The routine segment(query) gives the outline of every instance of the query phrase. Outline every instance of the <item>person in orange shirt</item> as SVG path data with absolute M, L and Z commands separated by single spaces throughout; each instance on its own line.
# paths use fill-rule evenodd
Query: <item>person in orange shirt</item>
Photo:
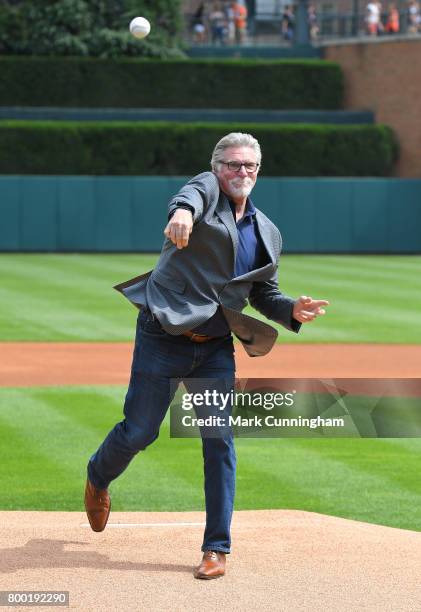
M 399 16 L 399 12 L 395 4 L 393 2 L 389 7 L 388 17 L 386 22 L 385 31 L 390 34 L 398 33 L 400 29 Z
M 235 30 L 235 39 L 237 44 L 241 44 L 244 40 L 245 35 L 246 31 L 248 13 L 247 9 L 244 5 L 239 2 L 232 2 L 231 7 L 232 13 L 233 11 Z

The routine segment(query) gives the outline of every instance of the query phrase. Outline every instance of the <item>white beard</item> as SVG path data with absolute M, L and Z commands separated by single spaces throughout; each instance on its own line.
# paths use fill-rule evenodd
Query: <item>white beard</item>
M 232 196 L 239 197 L 248 197 L 251 192 L 253 188 L 254 184 L 253 180 L 247 177 L 243 179 L 239 178 L 235 178 L 229 181 L 228 182 Z

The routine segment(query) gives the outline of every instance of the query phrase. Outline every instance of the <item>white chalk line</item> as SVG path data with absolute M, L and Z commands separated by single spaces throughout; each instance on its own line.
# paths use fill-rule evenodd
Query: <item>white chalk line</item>
M 148 527 L 172 527 L 195 526 L 199 526 L 204 527 L 206 523 L 202 522 L 198 523 L 190 522 L 182 522 L 176 523 L 170 522 L 172 523 L 108 523 L 106 528 L 115 528 Z M 90 529 L 90 523 L 82 523 L 80 526 L 84 528 L 89 527 Z

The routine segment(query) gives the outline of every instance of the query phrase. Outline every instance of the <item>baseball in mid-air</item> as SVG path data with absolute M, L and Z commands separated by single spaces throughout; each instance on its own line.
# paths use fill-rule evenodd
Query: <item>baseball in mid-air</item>
M 142 39 L 146 37 L 149 33 L 151 28 L 150 23 L 146 18 L 142 17 L 136 17 L 130 22 L 129 29 L 131 33 L 135 38 Z

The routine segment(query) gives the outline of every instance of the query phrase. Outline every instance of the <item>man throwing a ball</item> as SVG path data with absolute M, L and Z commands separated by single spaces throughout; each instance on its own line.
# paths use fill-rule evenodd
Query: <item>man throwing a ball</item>
M 220 140 L 213 151 L 211 163 L 212 171 L 196 175 L 169 202 L 169 220 L 164 232 L 166 237 L 159 260 L 154 270 L 116 286 L 139 310 L 130 382 L 124 405 L 124 419 L 115 425 L 99 448 L 89 460 L 84 504 L 93 531 L 103 531 L 108 519 L 111 503 L 108 487 L 125 469 L 136 454 L 154 441 L 175 392 L 171 380 L 182 379 L 187 386 L 204 379 L 215 381 L 214 388 L 233 389 L 235 366 L 232 333 L 238 338 L 251 357 L 268 354 L 278 334 L 272 326 L 241 313 L 247 301 L 267 318 L 281 324 L 290 331 L 298 332 L 302 323 L 308 323 L 326 312 L 322 309 L 329 302 L 302 296 L 296 300 L 281 293 L 278 287 L 277 267 L 281 251 L 281 236 L 276 226 L 255 207 L 249 196 L 256 182 L 261 163 L 261 151 L 258 141 L 249 134 L 231 133 Z M 230 528 L 234 502 L 236 459 L 231 431 L 217 437 L 202 437 L 206 510 L 206 524 L 202 546 L 203 558 L 193 575 L 197 578 L 208 579 L 224 575 L 226 555 L 231 551 Z

